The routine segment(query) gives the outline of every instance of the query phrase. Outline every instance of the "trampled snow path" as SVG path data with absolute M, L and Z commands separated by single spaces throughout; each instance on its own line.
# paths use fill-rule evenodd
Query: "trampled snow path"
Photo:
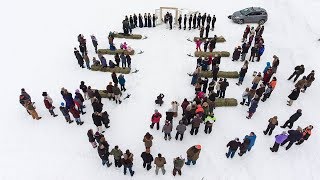
M 107 46 L 107 32 L 121 29 L 121 21 L 126 13 L 151 12 L 161 6 L 168 6 L 199 10 L 203 12 L 213 11 L 217 17 L 216 34 L 225 36 L 228 42 L 216 45 L 218 49 L 232 51 L 234 46 L 239 45 L 244 26 L 231 23 L 226 16 L 236 10 L 250 6 L 260 6 L 268 9 L 269 17 L 264 35 L 266 42 L 266 50 L 261 63 L 251 64 L 244 84 L 240 87 L 234 86 L 235 80 L 230 80 L 231 86 L 227 91 L 227 96 L 240 98 L 244 88 L 250 85 L 252 71 L 263 69 L 267 60 L 271 60 L 273 53 L 281 57 L 278 76 L 279 82 L 274 94 L 266 103 L 260 103 L 256 113 L 252 120 L 245 119 L 247 107 L 221 108 L 214 111 L 218 120 L 214 126 L 212 134 L 207 136 L 202 131 L 195 137 L 186 134 L 184 142 L 164 142 L 161 132 L 151 131 L 155 138 L 152 152 L 154 156 L 160 151 L 167 159 L 167 176 L 158 175 L 157 179 L 171 179 L 172 158 L 179 155 L 185 156 L 186 149 L 192 145 L 200 143 L 204 146 L 196 167 L 183 167 L 183 176 L 176 179 L 254 179 L 268 179 L 272 178 L 283 179 L 318 179 L 320 160 L 316 153 L 319 149 L 319 135 L 317 121 L 319 114 L 317 106 L 319 89 L 318 81 L 290 107 L 285 106 L 286 98 L 293 86 L 292 82 L 285 81 L 296 64 L 305 63 L 307 74 L 315 68 L 317 78 L 320 71 L 317 53 L 320 48 L 318 40 L 320 26 L 316 20 L 319 15 L 318 11 L 320 4 L 317 0 L 300 1 L 296 0 L 272 0 L 264 2 L 255 2 L 248 0 L 236 2 L 231 0 L 197 3 L 193 1 L 150 1 L 136 2 L 126 1 L 127 7 L 120 10 L 115 7 L 123 6 L 123 1 L 110 4 L 100 1 L 49 1 L 32 0 L 28 1 L 6 1 L 0 11 L 3 22 L 1 42 L 2 58 L 4 66 L 1 71 L 2 93 L 0 140 L 1 144 L 0 179 L 107 179 L 128 179 L 129 175 L 124 177 L 121 170 L 103 168 L 96 150 L 92 149 L 87 141 L 86 130 L 94 127 L 91 119 L 92 107 L 87 103 L 87 114 L 83 117 L 85 124 L 81 127 L 66 124 L 60 114 L 58 118 L 51 118 L 43 105 L 41 91 L 48 91 L 57 106 L 62 99 L 59 93 L 61 86 L 73 91 L 77 88 L 81 79 L 97 88 L 104 88 L 111 75 L 83 70 L 78 67 L 72 52 L 73 46 L 77 46 L 76 35 L 82 32 L 89 41 L 89 35 L 93 33 L 97 36 L 100 46 Z M 143 149 L 142 137 L 148 129 L 150 116 L 155 106 L 153 102 L 159 92 L 165 93 L 166 104 L 158 110 L 163 113 L 168 108 L 171 101 L 193 96 L 193 87 L 189 86 L 190 78 L 185 74 L 193 70 L 195 62 L 185 54 L 194 51 L 194 46 L 184 39 L 198 35 L 195 31 L 190 32 L 168 31 L 161 27 L 154 29 L 141 29 L 133 32 L 148 35 L 148 39 L 141 41 L 126 40 L 134 49 L 143 49 L 145 54 L 133 56 L 133 68 L 141 69 L 139 73 L 126 76 L 128 90 L 133 96 L 120 106 L 104 101 L 105 106 L 112 119 L 112 127 L 105 135 L 112 148 L 116 143 L 124 150 L 128 148 L 135 154 L 134 163 L 135 179 L 149 179 L 155 177 L 154 172 L 145 172 L 142 167 L 140 155 Z M 273 144 L 273 137 L 263 136 L 262 132 L 267 124 L 269 116 L 278 115 L 281 124 L 298 108 L 303 108 L 303 116 L 297 124 L 303 127 L 312 123 L 315 128 L 309 140 L 299 147 L 293 146 L 287 153 L 282 147 L 277 154 L 271 153 L 268 148 Z M 252 130 L 256 132 L 258 137 L 252 152 L 240 158 L 236 156 L 233 160 L 225 159 L 226 143 L 235 137 L 241 138 Z M 18 102 L 18 97 L 21 87 L 25 87 L 36 103 L 39 112 L 44 118 L 38 122 L 32 120 Z M 241 63 L 233 63 L 228 59 L 223 59 L 221 69 L 229 70 L 240 69 Z M 167 52 L 158 56 L 157 52 L 170 48 L 176 53 Z M 88 41 L 91 59 L 94 50 Z M 277 127 L 275 133 L 283 131 Z

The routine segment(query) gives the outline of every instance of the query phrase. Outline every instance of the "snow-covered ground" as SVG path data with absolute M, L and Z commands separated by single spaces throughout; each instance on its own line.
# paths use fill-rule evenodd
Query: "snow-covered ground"
M 220 1 L 216 0 L 193 1 L 189 0 L 173 0 L 133 1 L 127 0 L 111 2 L 94 0 L 44 1 L 39 0 L 1 2 L 1 58 L 4 66 L 1 71 L 1 121 L 0 180 L 84 179 L 128 179 L 120 169 L 101 167 L 101 161 L 96 150 L 92 148 L 87 139 L 86 133 L 89 128 L 94 128 L 91 117 L 92 109 L 89 101 L 85 102 L 87 114 L 81 118 L 85 123 L 80 127 L 73 124 L 66 124 L 60 112 L 58 117 L 52 118 L 44 107 L 41 93 L 46 90 L 53 99 L 56 107 L 63 101 L 59 88 L 64 87 L 73 92 L 78 88 L 81 80 L 95 88 L 103 89 L 111 79 L 110 73 L 94 72 L 79 68 L 73 53 L 73 47 L 78 47 L 77 36 L 80 32 L 87 38 L 90 58 L 95 56 L 90 40 L 90 35 L 95 34 L 99 42 L 99 47 L 107 47 L 107 35 L 109 31 L 121 31 L 121 22 L 126 14 L 153 12 L 161 6 L 175 7 L 216 14 L 217 20 L 215 34 L 225 36 L 227 43 L 217 43 L 217 50 L 226 50 L 232 52 L 234 47 L 239 45 L 245 25 L 238 25 L 231 22 L 226 16 L 237 10 L 251 6 L 261 6 L 268 10 L 269 19 L 265 26 L 264 35 L 266 50 L 260 63 L 250 63 L 248 72 L 243 85 L 239 87 L 235 85 L 236 80 L 229 80 L 231 85 L 226 92 L 226 97 L 234 97 L 240 100 L 243 90 L 250 85 L 252 71 L 262 71 L 267 61 L 271 61 L 274 53 L 281 59 L 277 74 L 278 84 L 271 98 L 265 103 L 260 103 L 256 113 L 251 120 L 245 118 L 247 107 L 219 108 L 215 110 L 217 120 L 210 135 L 204 135 L 202 126 L 198 135 L 191 137 L 187 131 L 183 142 L 177 141 L 165 142 L 161 132 L 149 129 L 150 117 L 156 107 L 163 115 L 169 107 L 172 100 L 182 102 L 183 98 L 193 98 L 194 89 L 190 84 L 190 77 L 186 74 L 194 70 L 196 60 L 185 55 L 194 52 L 194 44 L 185 40 L 198 35 L 198 31 L 167 30 L 164 25 L 154 28 L 134 29 L 134 33 L 149 36 L 147 40 L 125 40 L 136 50 L 144 50 L 144 54 L 132 56 L 133 69 L 140 69 L 139 73 L 126 75 L 128 92 L 133 95 L 120 105 L 103 100 L 104 108 L 109 112 L 111 119 L 111 128 L 104 134 L 111 147 L 118 145 L 124 151 L 129 148 L 134 154 L 134 169 L 136 173 L 133 179 L 172 179 L 172 159 L 180 155 L 185 156 L 186 149 L 195 144 L 201 144 L 203 148 L 196 166 L 183 167 L 183 176 L 176 179 L 216 179 L 319 179 L 320 158 L 318 154 L 320 145 L 318 120 L 319 116 L 318 105 L 320 88 L 317 80 L 320 71 L 318 57 L 320 50 L 320 26 L 318 22 L 320 5 L 319 0 L 273 0 L 263 1 L 243 0 L 239 1 L 229 0 Z M 262 132 L 267 125 L 267 120 L 272 116 L 277 115 L 281 124 L 299 108 L 303 109 L 303 115 L 295 125 L 306 126 L 310 124 L 314 125 L 313 135 L 301 146 L 294 146 L 287 152 L 283 147 L 275 154 L 268 149 L 274 142 L 274 137 L 264 136 Z M 297 64 L 305 64 L 307 74 L 312 70 L 316 70 L 316 82 L 290 107 L 286 106 L 287 96 L 293 88 L 293 83 L 286 80 Z M 153 155 L 160 153 L 167 159 L 167 174 L 156 177 L 153 170 L 149 172 L 143 169 L 140 155 L 144 148 L 142 137 L 148 131 L 154 136 Z M 251 152 L 242 157 L 236 156 L 231 160 L 225 157 L 227 143 L 236 137 L 242 138 L 252 131 L 257 133 L 256 143 Z M 29 93 L 36 104 L 38 113 L 44 118 L 39 121 L 32 120 L 19 103 L 18 98 L 22 86 Z M 239 70 L 242 63 L 232 62 L 230 58 L 223 58 L 220 70 Z M 154 105 L 154 100 L 160 92 L 165 94 L 165 103 L 161 108 Z M 181 108 L 180 115 L 174 122 L 174 128 L 181 117 Z M 116 39 L 115 42 L 118 46 L 124 40 Z M 277 127 L 273 134 L 283 131 Z

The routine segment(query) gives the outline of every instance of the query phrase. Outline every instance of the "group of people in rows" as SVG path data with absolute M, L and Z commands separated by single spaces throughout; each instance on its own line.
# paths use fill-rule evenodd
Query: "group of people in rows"
M 216 18 L 214 14 L 211 18 L 211 15 L 206 13 L 205 12 L 202 16 L 201 13 L 193 13 L 195 14 L 190 14 L 188 18 L 186 14 L 184 14 L 183 18 L 181 14 L 180 14 L 178 19 L 179 29 L 182 29 L 182 20 L 183 22 L 183 29 L 186 30 L 187 26 L 187 21 L 188 23 L 188 29 L 191 30 L 192 28 L 195 29 L 199 29 L 204 28 L 204 27 L 206 23 L 206 29 L 210 29 L 210 24 L 211 26 L 211 30 L 213 31 L 215 26 L 216 20 Z
M 137 27 L 141 28 L 146 27 L 156 27 L 156 23 L 157 17 L 155 14 L 151 15 L 150 13 L 144 13 L 143 17 L 139 12 L 138 16 L 135 14 L 129 16 L 125 16 L 125 18 L 122 22 L 123 26 L 123 31 L 125 35 L 128 35 L 132 33 L 132 29 L 136 28 Z

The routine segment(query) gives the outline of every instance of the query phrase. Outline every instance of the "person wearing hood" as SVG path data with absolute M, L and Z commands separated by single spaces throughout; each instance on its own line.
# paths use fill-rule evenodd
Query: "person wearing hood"
M 293 144 L 294 143 L 298 141 L 302 138 L 303 134 L 302 133 L 302 128 L 298 126 L 297 130 L 289 130 L 288 133 L 289 134 L 287 139 L 282 142 L 281 145 L 282 146 L 286 144 L 288 141 L 289 143 L 286 148 L 286 150 L 290 149 L 290 148 Z
M 282 143 L 288 138 L 288 134 L 284 131 L 282 133 L 275 136 L 275 142 L 272 148 L 271 146 L 270 149 L 272 152 L 277 152 L 281 143 Z
M 180 134 L 180 141 L 184 140 L 183 139 L 184 132 L 186 131 L 186 125 L 182 123 L 184 122 L 182 121 L 183 120 L 179 121 L 179 125 L 177 125 L 176 129 L 177 131 L 175 137 L 176 140 L 178 140 Z
M 266 130 L 262 132 L 265 134 L 265 135 L 269 133 L 269 137 L 271 135 L 275 127 L 278 126 L 278 122 L 277 118 L 278 120 L 277 116 L 275 116 L 271 118 L 268 120 L 269 123 Z
M 192 163 L 194 165 L 196 165 L 197 160 L 199 159 L 199 155 L 201 151 L 201 147 L 202 149 L 201 145 L 195 145 L 191 147 L 187 150 L 187 162 L 185 162 L 186 165 L 190 165 Z
M 291 94 L 287 97 L 290 99 L 286 102 L 288 102 L 287 105 L 290 106 L 292 105 L 294 101 L 298 99 L 300 93 L 300 89 L 301 88 L 297 87 L 293 90 L 292 90 Z
M 50 114 L 54 117 L 59 116 L 55 114 L 53 110 L 55 107 L 51 104 L 53 104 L 53 100 L 52 99 L 47 93 L 48 92 L 43 92 L 42 95 L 44 97 L 44 101 L 45 107 L 49 110 Z
M 120 90 L 122 91 L 126 91 L 125 85 L 126 81 L 123 74 L 120 74 L 118 78 L 118 81 L 120 85 Z
M 147 169 L 148 172 L 152 167 L 151 163 L 152 163 L 154 159 L 152 155 L 150 153 L 150 149 L 146 149 L 146 151 L 144 152 L 142 152 L 141 157 L 143 160 L 143 167 Z
M 73 119 L 72 121 L 70 117 L 69 110 L 64 106 L 66 105 L 62 102 L 61 101 L 61 106 L 59 108 L 64 117 L 67 123 L 68 121 L 69 124 L 73 122 Z
M 229 146 L 229 149 L 227 153 L 226 152 L 226 157 L 229 158 L 230 156 L 231 160 L 234 156 L 237 150 L 241 145 L 240 141 L 239 143 L 239 138 L 235 138 L 234 140 L 230 141 L 227 145 L 228 148 Z
M 289 128 L 290 130 L 293 126 L 295 121 L 297 121 L 302 115 L 302 111 L 303 110 L 299 109 L 288 119 L 290 120 L 287 120 L 283 126 L 279 126 L 282 128 L 290 127 Z
M 170 121 L 167 120 L 165 123 L 165 124 L 162 129 L 162 132 L 164 132 L 164 139 L 167 140 L 167 138 L 170 142 L 171 139 L 172 125 L 170 122 Z
M 266 66 L 263 71 L 264 75 L 267 71 L 270 67 L 271 67 L 270 62 L 268 62 L 267 61 Z

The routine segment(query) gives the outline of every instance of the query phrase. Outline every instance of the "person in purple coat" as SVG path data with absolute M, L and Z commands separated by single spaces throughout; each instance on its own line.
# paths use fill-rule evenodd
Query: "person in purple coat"
M 298 126 L 297 130 L 289 130 L 288 133 L 289 134 L 287 139 L 282 142 L 281 145 L 282 146 L 288 142 L 289 142 L 288 147 L 287 145 L 286 150 L 290 149 L 290 148 L 293 144 L 294 143 L 300 140 L 301 139 L 303 134 L 302 133 L 302 128 Z
M 270 149 L 272 152 L 277 152 L 281 143 L 283 143 L 288 137 L 288 133 L 287 135 L 286 131 L 283 131 L 282 133 L 275 136 L 275 142 L 272 148 L 271 146 Z

